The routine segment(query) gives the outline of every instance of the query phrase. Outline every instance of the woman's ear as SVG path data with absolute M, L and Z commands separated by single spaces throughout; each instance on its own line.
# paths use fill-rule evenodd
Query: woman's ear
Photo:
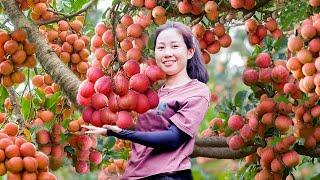
M 188 49 L 188 53 L 187 56 L 188 54 L 188 59 L 191 59 L 193 57 L 195 50 L 195 48 L 192 48 Z

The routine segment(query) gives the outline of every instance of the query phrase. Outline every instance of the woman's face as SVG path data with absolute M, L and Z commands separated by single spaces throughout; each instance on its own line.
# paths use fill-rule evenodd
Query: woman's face
M 188 50 L 183 38 L 183 37 L 177 30 L 173 28 L 168 28 L 170 29 L 163 30 L 158 36 L 156 41 L 155 50 L 155 57 L 157 65 L 169 76 L 175 75 L 183 71 L 186 71 L 187 61 L 192 57 L 194 53 L 194 49 L 192 48 Z

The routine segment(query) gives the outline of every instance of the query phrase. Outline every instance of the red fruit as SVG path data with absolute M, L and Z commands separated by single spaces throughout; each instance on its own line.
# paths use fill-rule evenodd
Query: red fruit
M 102 154 L 98 151 L 94 150 L 96 151 L 92 151 L 90 154 L 90 157 L 89 158 L 91 163 L 93 163 L 97 165 L 101 163 L 102 159 Z
M 25 143 L 23 143 L 20 147 L 20 153 L 22 157 L 24 157 L 29 156 L 34 157 L 36 153 L 36 147 L 34 146 L 35 145 L 29 142 Z
M 48 131 L 44 130 L 41 130 L 37 132 L 36 135 L 36 139 L 38 144 L 44 145 L 49 143 L 50 141 L 50 133 Z
M 156 91 L 152 90 L 153 89 L 148 89 L 145 93 L 146 97 L 147 96 L 150 107 L 150 109 L 152 109 L 158 106 L 159 102 L 159 97 Z
M 95 81 L 94 88 L 97 93 L 101 93 L 105 95 L 105 96 L 109 96 L 111 94 L 112 90 L 112 82 L 109 76 L 104 76 L 100 77 L 96 82 Z
M 8 146 L 5 148 L 5 154 L 7 158 L 18 157 L 20 157 L 20 150 L 18 146 L 13 144 Z
M 245 29 L 247 32 L 251 32 L 251 33 L 255 31 L 257 27 L 257 23 L 256 20 L 252 19 L 248 19 L 247 21 L 246 19 L 245 25 Z
M 151 65 L 147 67 L 145 71 L 145 75 L 149 78 L 151 82 L 156 82 L 157 80 L 164 79 L 166 75 L 165 74 L 158 66 L 154 65 Z
M 82 161 L 88 161 L 89 159 L 90 151 L 88 150 L 77 150 L 76 154 L 77 158 L 77 160 Z
M 132 89 L 138 92 L 142 93 L 146 91 L 149 87 L 150 83 L 149 84 L 149 80 L 147 76 L 141 73 L 133 75 L 130 79 L 129 84 L 130 89 Z
M 91 82 L 87 80 L 86 80 L 82 82 L 79 88 L 79 92 L 81 96 L 87 98 L 91 97 L 94 93 L 94 84 Z
M 257 118 L 253 117 L 249 118 L 249 120 L 248 124 L 251 129 L 255 131 L 257 130 L 259 122 Z
M 143 94 L 141 94 L 139 93 L 137 97 L 137 104 L 135 110 L 136 112 L 141 114 L 149 110 L 150 108 L 149 102 L 147 96 Z
M 119 109 L 118 102 L 119 96 L 113 93 L 111 93 L 111 95 L 109 97 L 109 103 L 108 101 L 109 109 L 113 112 L 117 112 Z
M 255 61 L 256 65 L 261 68 L 266 68 L 270 66 L 272 61 L 272 60 L 269 54 L 267 53 L 260 53 L 257 57 Z
M 251 129 L 249 125 L 247 124 L 246 124 L 241 128 L 240 132 L 240 136 L 245 140 L 252 140 L 255 134 Z
M 114 78 L 114 92 L 120 96 L 122 96 L 126 94 L 128 92 L 129 88 L 129 82 L 125 76 L 121 73 L 117 74 Z
M 284 83 L 288 81 L 289 74 L 288 70 L 284 67 L 280 65 L 277 66 L 272 69 L 271 75 L 273 80 L 277 83 Z
M 254 84 L 257 83 L 257 82 L 259 78 L 259 74 L 257 70 L 251 69 L 248 69 L 244 70 L 242 77 L 242 79 L 244 83 L 245 84 L 249 86 Z
M 138 62 L 134 60 L 130 60 L 126 62 L 123 66 L 123 68 L 125 72 L 128 77 L 132 77 L 134 75 L 139 73 L 140 71 L 140 67 Z
M 129 90 L 128 93 L 123 96 L 119 97 L 118 100 L 118 105 L 121 111 L 122 110 L 129 110 L 127 111 L 134 110 L 136 108 L 137 100 L 138 100 L 137 93 L 131 90 Z
M 260 69 L 259 72 L 259 81 L 263 83 L 268 83 L 272 81 L 272 79 L 271 75 L 272 69 L 270 68 L 263 68 L 265 69 Z
M 234 135 L 236 136 L 233 136 L 229 139 L 228 144 L 231 149 L 236 150 L 240 150 L 244 145 L 244 141 L 242 137 L 238 135 Z
M 300 37 L 296 36 L 292 37 L 288 40 L 288 45 L 287 45 L 289 50 L 292 52 L 296 52 L 302 49 L 303 45 L 303 42 Z
M 234 131 L 236 131 L 240 129 L 244 126 L 244 120 L 241 116 L 237 115 L 234 115 L 230 117 L 228 121 L 228 127 Z
M 86 123 L 90 123 L 91 118 L 92 120 L 92 115 L 94 111 L 94 109 L 90 106 L 86 106 L 88 107 L 85 107 L 82 113 L 82 118 Z
M 184 0 L 185 1 L 180 1 L 178 4 L 178 8 L 180 13 L 182 14 L 186 14 L 191 12 L 192 8 L 192 6 L 189 2 Z
M 281 115 L 279 116 L 275 119 L 275 127 L 282 132 L 284 132 L 288 131 L 290 126 L 292 125 L 292 121 L 289 117 Z
M 244 7 L 243 5 L 244 9 L 249 10 L 253 9 L 255 5 L 255 0 L 244 0 Z
M 102 127 L 103 124 L 102 123 L 100 115 L 100 111 L 99 110 L 95 110 L 97 111 L 94 111 L 92 115 L 92 119 L 90 121 L 91 124 L 98 127 Z
M 91 67 L 87 70 L 87 74 L 86 75 L 89 81 L 92 81 L 90 82 L 95 83 L 97 79 L 98 80 L 100 77 L 104 76 L 104 75 L 103 71 L 99 68 L 95 67 Z
M 102 36 L 102 40 L 105 44 L 109 45 L 107 44 L 113 44 L 114 40 L 112 30 L 108 30 L 104 32 Z
M 76 172 L 80 174 L 86 174 L 89 170 L 89 166 L 87 162 L 85 161 L 77 161 L 75 165 Z
M 295 151 L 291 151 L 287 152 L 283 155 L 282 160 L 285 165 L 290 168 L 291 167 L 297 166 L 300 162 L 300 158 L 298 153 Z
M 106 107 L 108 104 L 108 98 L 103 94 L 101 93 L 97 93 L 93 95 L 91 101 L 92 107 L 96 109 L 96 110 Z
M 258 25 L 256 31 L 256 33 L 260 40 L 262 40 L 267 34 L 267 29 L 262 25 Z
M 276 158 L 272 160 L 271 164 L 271 168 L 272 172 L 281 172 L 284 168 L 284 167 L 282 163 L 279 159 Z
M 87 98 L 84 97 L 79 94 L 77 94 L 76 100 L 79 105 L 86 106 L 90 106 L 91 104 L 91 97 Z
M 302 26 L 300 31 L 301 35 L 304 39 L 312 39 L 315 35 L 316 37 L 317 32 L 316 28 L 311 24 L 310 25 L 306 24 Z
M 108 107 L 106 107 L 100 110 L 100 119 L 103 125 L 108 124 L 108 125 L 112 125 L 116 123 L 117 119 L 117 114 L 111 111 L 110 110 Z
M 91 138 L 87 135 L 80 135 L 78 136 L 77 137 L 77 145 L 80 150 L 89 150 L 92 145 L 92 141 Z
M 120 111 L 118 114 L 118 118 L 116 124 L 119 127 L 123 129 L 128 129 L 132 127 L 133 127 L 134 124 L 133 121 L 132 117 L 131 117 L 129 112 L 125 111 Z
M 230 0 L 231 6 L 236 9 L 242 8 L 243 7 L 245 2 L 243 1 L 245 0 Z

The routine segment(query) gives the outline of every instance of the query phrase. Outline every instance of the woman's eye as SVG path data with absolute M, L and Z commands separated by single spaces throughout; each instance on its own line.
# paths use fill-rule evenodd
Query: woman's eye
M 159 46 L 159 47 L 156 48 L 158 49 L 163 49 L 164 47 L 163 46 Z
M 176 45 L 173 45 L 174 48 L 178 48 L 180 46 Z

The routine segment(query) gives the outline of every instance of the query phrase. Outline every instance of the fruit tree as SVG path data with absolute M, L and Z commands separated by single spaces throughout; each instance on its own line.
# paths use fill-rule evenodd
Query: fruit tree
M 100 127 L 106 124 L 118 126 L 125 129 L 133 128 L 138 115 L 158 106 L 159 100 L 156 90 L 160 87 L 166 76 L 156 64 L 153 55 L 154 30 L 168 21 L 179 21 L 189 26 L 199 43 L 203 59 L 211 73 L 215 54 L 230 47 L 237 36 L 230 36 L 230 29 L 237 26 L 243 27 L 247 40 L 240 45 L 249 44 L 252 50 L 247 58 L 241 79 L 246 88 L 216 104 L 213 91 L 211 108 L 215 110 L 214 114 L 209 111 L 206 119 L 210 118 L 204 131 L 199 133 L 192 156 L 225 159 L 244 159 L 245 163 L 240 178 L 269 179 L 294 178 L 292 174 L 297 166 L 303 163 L 302 158 L 308 156 L 314 158 L 320 157 L 320 150 L 317 144 L 320 140 L 320 37 L 320 27 L 319 0 L 168 0 L 113 0 L 103 14 L 98 12 L 99 0 L 0 0 L 0 76 L 1 80 L 0 111 L 0 175 L 5 175 L 10 179 L 57 179 L 53 172 L 63 166 L 72 166 L 78 174 L 84 174 L 99 169 L 99 179 L 120 175 L 125 170 L 131 142 L 109 137 L 97 137 L 84 134 L 81 125 L 88 124 Z

